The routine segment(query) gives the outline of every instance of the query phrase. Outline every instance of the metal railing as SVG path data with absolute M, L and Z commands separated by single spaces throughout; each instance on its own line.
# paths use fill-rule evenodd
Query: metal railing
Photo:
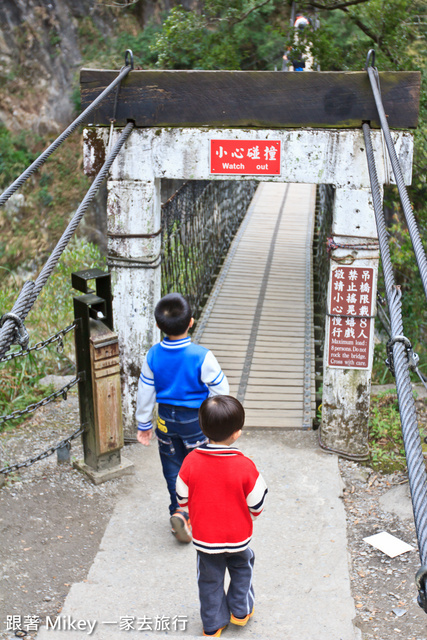
M 329 277 L 330 259 L 327 248 L 327 240 L 331 233 L 333 212 L 334 190 L 333 185 L 319 185 L 317 189 L 313 249 L 313 278 L 314 290 L 313 295 L 314 317 L 315 352 L 316 398 L 317 408 L 321 402 L 321 389 L 323 378 L 323 359 L 325 335 L 325 322 L 327 307 L 327 297 Z
M 234 235 L 244 217 L 257 186 L 257 181 L 189 181 L 180 187 L 162 206 L 162 295 L 174 291 L 184 293 L 192 306 L 194 318 L 197 320 L 221 264 L 227 253 Z

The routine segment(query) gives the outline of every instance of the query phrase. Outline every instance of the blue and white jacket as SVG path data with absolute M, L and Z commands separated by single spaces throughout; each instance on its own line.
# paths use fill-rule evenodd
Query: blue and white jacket
M 138 386 L 136 417 L 139 430 L 147 430 L 152 428 L 152 414 L 156 402 L 166 404 L 198 409 L 204 400 L 209 396 L 229 394 L 229 385 L 226 377 L 212 352 L 206 348 L 192 342 L 190 337 L 178 340 L 171 340 L 166 337 L 161 342 L 156 344 L 149 350 L 140 375 Z

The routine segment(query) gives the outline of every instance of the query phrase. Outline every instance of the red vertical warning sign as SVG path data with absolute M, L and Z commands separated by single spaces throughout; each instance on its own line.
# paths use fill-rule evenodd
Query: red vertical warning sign
M 210 174 L 217 174 L 260 175 L 280 175 L 281 170 L 280 157 L 281 142 L 278 140 L 224 140 L 216 139 L 211 141 L 210 154 Z
M 370 267 L 357 267 L 341 266 L 332 271 L 330 301 L 328 366 L 333 367 L 359 369 L 369 368 L 372 324 L 373 306 L 374 269 Z

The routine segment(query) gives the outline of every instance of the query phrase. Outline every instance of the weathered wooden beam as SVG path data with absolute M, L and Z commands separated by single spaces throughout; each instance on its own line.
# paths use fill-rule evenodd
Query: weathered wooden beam
M 326 128 L 352 128 L 361 126 L 362 121 L 370 121 L 373 128 L 379 128 L 378 116 L 367 72 L 305 72 L 301 73 L 218 71 L 147 71 L 133 70 L 123 81 L 119 92 L 115 121 L 116 126 L 122 126 L 132 119 L 137 127 L 195 127 L 204 126 L 213 127 L 288 128 L 303 127 Z M 420 72 L 380 72 L 381 93 L 390 128 L 399 129 L 416 128 L 418 119 L 420 88 Z M 87 107 L 117 75 L 117 71 L 89 69 L 82 69 L 80 74 L 82 107 Z M 115 90 L 114 90 L 88 118 L 88 124 L 109 125 L 114 115 Z

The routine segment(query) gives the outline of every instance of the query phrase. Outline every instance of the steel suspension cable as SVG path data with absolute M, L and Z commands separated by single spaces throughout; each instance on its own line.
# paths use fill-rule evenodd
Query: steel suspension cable
M 371 49 L 368 53 L 366 67 L 378 113 L 388 152 L 390 158 L 404 213 L 419 270 L 421 275 L 424 291 L 427 298 L 427 260 L 424 248 L 422 244 L 418 226 L 414 216 L 404 180 L 402 172 L 391 135 L 387 119 L 382 102 L 380 90 L 379 74 L 377 68 L 369 65 L 371 58 L 374 65 L 375 59 L 375 51 Z
M 74 131 L 98 105 L 101 101 L 115 89 L 127 75 L 133 67 L 133 62 L 129 64 L 126 51 L 125 65 L 114 80 L 63 132 L 19 177 L 0 195 L 0 206 L 2 206 L 49 157 L 62 143 L 65 139 L 69 137 Z
M 7 317 L 16 315 L 22 322 L 28 314 L 46 282 L 59 260 L 63 252 L 78 226 L 89 205 L 94 198 L 100 186 L 125 142 L 128 138 L 134 126 L 133 122 L 129 122 L 122 132 L 119 139 L 108 156 L 87 193 L 37 278 L 35 282 L 26 281 L 14 305 L 11 313 L 6 315 L 6 319 L 0 330 L 0 361 L 3 357 L 13 340 L 16 329 L 16 320 Z
M 390 314 L 391 336 L 391 347 L 393 356 L 396 385 L 401 421 L 403 439 L 408 471 L 408 476 L 420 557 L 422 566 L 417 575 L 416 581 L 419 592 L 418 602 L 427 613 L 426 585 L 427 571 L 427 478 L 417 419 L 415 404 L 409 372 L 407 346 L 409 342 L 403 335 L 403 326 L 401 306 L 401 290 L 395 283 L 389 248 L 387 232 L 383 209 L 382 197 L 377 175 L 369 125 L 364 122 L 363 127 L 370 180 L 382 262 L 387 300 Z

